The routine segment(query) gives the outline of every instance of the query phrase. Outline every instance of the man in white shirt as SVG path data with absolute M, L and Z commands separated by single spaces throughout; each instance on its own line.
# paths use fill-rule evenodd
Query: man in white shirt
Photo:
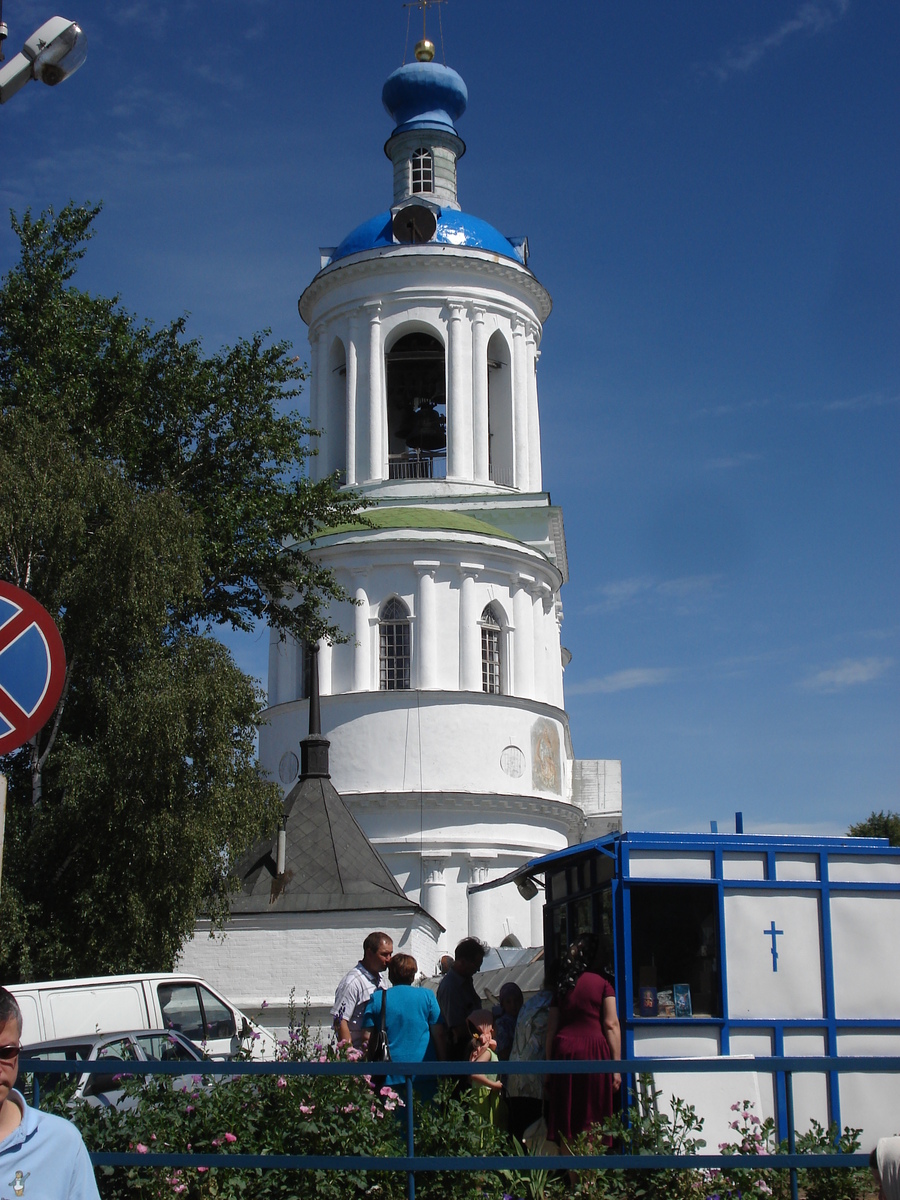
M 377 931 L 369 934 L 363 944 L 363 958 L 342 978 L 336 990 L 334 1004 L 331 1010 L 333 1028 L 338 1042 L 350 1042 L 357 1050 L 362 1044 L 362 1018 L 368 1002 L 376 988 L 383 986 L 380 972 L 386 969 L 393 954 L 393 943 L 391 937 L 385 933 Z
M 12 1089 L 18 1073 L 18 1056 L 22 1025 L 21 1013 L 13 994 L 0 987 L 0 1199 L 7 1200 L 20 1197 L 47 1200 L 58 1197 L 67 1200 L 99 1200 L 93 1169 L 80 1133 L 71 1122 L 29 1107 L 20 1093 Z

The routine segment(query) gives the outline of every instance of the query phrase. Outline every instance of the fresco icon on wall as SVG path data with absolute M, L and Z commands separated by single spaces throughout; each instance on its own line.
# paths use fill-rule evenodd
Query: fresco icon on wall
M 533 723 L 531 737 L 532 743 L 533 785 L 538 790 L 560 794 L 561 790 L 560 744 L 558 731 L 556 725 L 546 718 L 540 718 Z

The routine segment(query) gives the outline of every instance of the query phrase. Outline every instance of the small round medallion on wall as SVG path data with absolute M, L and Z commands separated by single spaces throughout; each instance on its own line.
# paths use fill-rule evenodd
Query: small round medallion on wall
M 292 783 L 298 777 L 299 771 L 299 760 L 296 754 L 291 751 L 287 751 L 282 757 L 279 764 L 279 778 L 283 784 L 288 785 Z
M 512 778 L 520 778 L 525 772 L 525 756 L 521 749 L 513 745 L 508 745 L 502 750 L 500 758 L 500 764 L 503 771 Z

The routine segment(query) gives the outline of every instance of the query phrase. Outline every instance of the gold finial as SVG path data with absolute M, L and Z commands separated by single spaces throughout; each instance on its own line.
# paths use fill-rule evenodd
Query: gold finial
M 443 39 L 441 13 L 441 6 L 447 0 L 405 0 L 404 6 L 408 11 L 407 40 L 406 44 L 408 48 L 409 28 L 409 19 L 412 9 L 417 8 L 421 9 L 423 18 L 422 39 L 415 45 L 415 58 L 422 62 L 429 62 L 433 60 L 435 55 L 435 45 L 427 38 L 426 19 L 428 7 L 436 7 L 438 11 L 439 23 L 441 30 L 442 53 L 443 55 Z M 406 55 L 406 49 L 404 49 L 404 62 Z

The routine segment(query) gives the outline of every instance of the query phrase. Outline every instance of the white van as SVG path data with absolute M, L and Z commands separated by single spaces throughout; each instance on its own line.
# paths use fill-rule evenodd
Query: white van
M 243 1043 L 254 1059 L 274 1059 L 278 1043 L 269 1031 L 261 1028 L 199 978 L 188 975 L 156 973 L 100 977 L 9 985 L 8 990 L 15 996 L 23 1015 L 22 1045 L 62 1038 L 135 1029 L 175 1029 L 206 1049 L 211 1057 L 224 1058 L 235 1056 Z

